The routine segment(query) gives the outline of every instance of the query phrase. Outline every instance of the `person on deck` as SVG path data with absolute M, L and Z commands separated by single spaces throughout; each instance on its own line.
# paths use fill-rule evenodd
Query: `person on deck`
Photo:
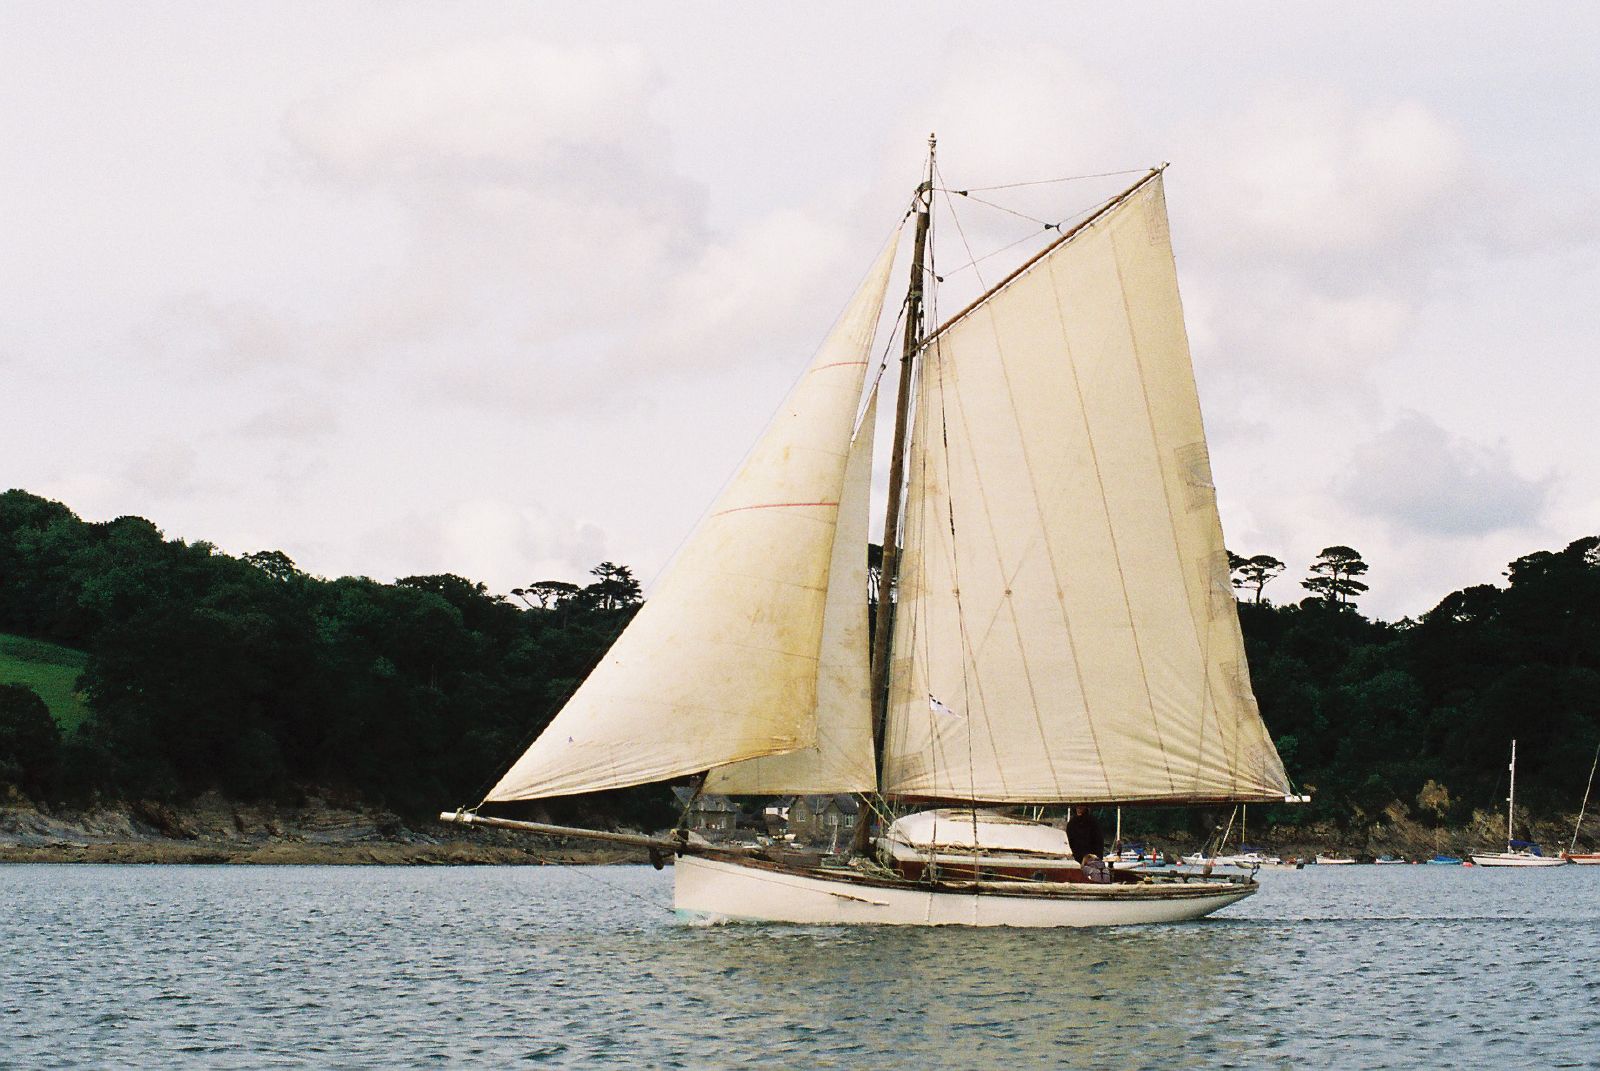
M 1065 826 L 1069 848 L 1073 855 L 1084 868 L 1086 876 L 1095 881 L 1109 881 L 1109 871 L 1104 862 L 1105 845 L 1104 836 L 1088 805 L 1074 805 L 1072 815 Z

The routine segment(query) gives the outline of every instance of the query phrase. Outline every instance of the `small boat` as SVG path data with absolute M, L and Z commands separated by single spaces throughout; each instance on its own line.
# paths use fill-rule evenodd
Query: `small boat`
M 1385 854 L 1374 859 L 1374 865 L 1396 865 L 1409 864 L 1409 860 L 1391 855 L 1392 854 Z
M 1165 867 L 1169 865 L 1166 858 L 1158 851 L 1143 844 L 1134 843 L 1125 845 L 1123 849 L 1110 857 L 1111 865 L 1118 870 L 1135 870 Z
M 1586 812 L 1587 802 L 1591 792 L 1597 766 L 1600 766 L 1600 746 L 1598 746 L 1591 767 L 1591 771 L 1572 838 L 1567 851 L 1562 853 L 1562 857 L 1571 863 L 1578 865 L 1600 865 L 1600 853 L 1576 853 L 1576 844 Z
M 1475 865 L 1485 867 L 1549 867 L 1565 865 L 1570 861 L 1562 856 L 1549 857 L 1542 854 L 1537 844 L 1518 840 L 1510 842 L 1507 852 L 1483 853 L 1473 853 L 1470 858 Z
M 1463 864 L 1463 858 L 1441 854 L 1437 854 L 1426 861 L 1426 865 L 1444 865 L 1459 866 Z
M 1323 854 L 1319 854 L 1315 857 L 1314 864 L 1324 866 L 1339 866 L 1354 865 L 1355 861 L 1352 857 L 1335 856 Z
M 1516 770 L 1516 740 L 1511 744 L 1510 781 L 1508 794 L 1507 845 L 1505 852 L 1472 853 L 1471 860 L 1476 866 L 1491 867 L 1549 867 L 1566 865 L 1568 861 L 1565 857 L 1545 857 L 1536 842 L 1513 839 L 1515 774 Z

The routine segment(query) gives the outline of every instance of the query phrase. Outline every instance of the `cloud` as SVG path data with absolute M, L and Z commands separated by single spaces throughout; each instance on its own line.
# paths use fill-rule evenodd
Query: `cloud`
M 238 434 L 248 438 L 294 441 L 306 441 L 324 438 L 336 433 L 339 426 L 337 410 L 323 400 L 305 397 L 293 397 L 279 400 L 238 426 Z
M 205 293 L 191 292 L 169 298 L 133 329 L 134 344 L 160 362 L 187 368 L 195 372 L 237 375 L 297 361 L 306 349 L 301 329 L 293 320 L 253 301 L 224 300 Z
M 1232 192 L 1228 199 L 1207 201 L 1228 206 L 1226 231 L 1239 247 L 1279 249 L 1295 255 L 1356 254 L 1424 242 L 1458 219 L 1452 193 L 1469 180 L 1466 144 L 1454 127 L 1421 103 L 1410 99 L 1358 107 L 1342 99 L 1281 97 L 1268 99 L 1207 134 L 1221 144 L 1207 153 L 1209 180 Z
M 608 554 L 605 534 L 596 526 L 534 506 L 517 505 L 503 500 L 483 498 L 453 502 L 432 513 L 414 514 L 366 532 L 359 540 L 360 562 L 378 563 L 396 573 L 451 572 L 487 582 L 493 589 L 503 591 L 540 579 L 580 580 Z M 367 566 L 373 574 L 384 571 Z
M 341 179 L 355 183 L 464 178 L 486 189 L 563 183 L 578 175 L 613 189 L 654 152 L 663 148 L 663 136 L 644 106 L 657 80 L 651 64 L 638 46 L 561 48 L 525 38 L 475 43 L 401 60 L 292 109 L 286 131 L 311 161 Z M 618 170 L 619 157 L 630 157 L 633 166 Z
M 123 467 L 122 476 L 125 481 L 141 492 L 158 497 L 167 498 L 188 494 L 196 490 L 200 456 L 192 446 L 174 438 L 162 438 L 131 455 Z
M 1481 536 L 1508 529 L 1528 528 L 1538 523 L 1553 484 L 1551 477 L 1531 481 L 1514 471 L 1509 452 L 1503 444 L 1489 447 L 1452 435 L 1421 414 L 1407 413 L 1379 435 L 1356 447 L 1344 476 L 1336 483 L 1339 498 L 1354 511 L 1416 533 L 1449 536 Z

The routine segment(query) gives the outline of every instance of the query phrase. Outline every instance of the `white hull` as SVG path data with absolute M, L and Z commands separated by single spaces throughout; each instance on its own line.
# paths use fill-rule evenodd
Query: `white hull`
M 1484 853 L 1486 854 L 1472 854 L 1471 859 L 1475 865 L 1483 867 L 1546 867 L 1566 865 L 1568 861 L 1561 857 L 1547 857 L 1521 853 Z
M 1027 891 L 998 890 L 992 882 L 980 890 L 864 882 L 790 869 L 695 856 L 680 856 L 675 863 L 675 908 L 681 918 L 711 922 L 766 922 L 832 925 L 940 925 L 1046 927 L 1106 926 L 1187 921 L 1205 916 L 1255 893 L 1257 885 L 1199 881 L 1165 884 L 1114 885 L 1056 884 L 1033 886 Z

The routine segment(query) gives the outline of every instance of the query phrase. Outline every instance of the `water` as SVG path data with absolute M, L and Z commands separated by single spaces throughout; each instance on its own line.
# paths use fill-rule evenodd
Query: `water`
M 671 873 L 641 868 L 381 868 L 0 866 L 0 1066 L 9 1067 L 767 1067 L 1579 1067 L 1599 1064 L 1600 867 L 1501 872 L 1445 867 L 1350 867 L 1263 874 L 1263 892 L 1209 920 L 1172 926 L 1075 931 L 680 926 L 669 913 Z

